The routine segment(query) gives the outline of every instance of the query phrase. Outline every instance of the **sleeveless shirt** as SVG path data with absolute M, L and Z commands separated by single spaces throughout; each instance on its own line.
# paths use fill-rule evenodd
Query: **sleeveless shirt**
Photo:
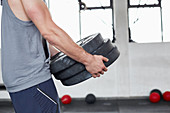
M 51 75 L 49 67 L 49 61 L 50 57 L 46 58 L 42 42 L 43 38 L 39 31 L 35 25 L 32 21 L 23 21 L 16 17 L 10 8 L 8 2 L 8 0 L 3 0 L 2 3 L 2 8 L 1 29 L 1 58 L 2 76 L 4 84 L 9 92 L 17 92 L 28 88 L 38 84 L 47 80 L 51 78 Z M 49 47 L 48 50 L 49 52 Z

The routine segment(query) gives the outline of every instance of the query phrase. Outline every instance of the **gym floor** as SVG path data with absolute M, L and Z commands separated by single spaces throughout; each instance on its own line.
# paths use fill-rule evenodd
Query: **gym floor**
M 147 98 L 141 99 L 99 99 L 97 98 L 96 102 L 93 104 L 88 104 L 83 100 L 85 99 L 72 99 L 72 100 L 71 104 L 65 105 L 61 104 L 61 109 L 62 113 L 170 113 L 170 102 L 161 101 L 158 103 L 151 103 Z M 10 101 L 2 100 L 0 100 L 0 113 L 15 113 L 11 103 Z

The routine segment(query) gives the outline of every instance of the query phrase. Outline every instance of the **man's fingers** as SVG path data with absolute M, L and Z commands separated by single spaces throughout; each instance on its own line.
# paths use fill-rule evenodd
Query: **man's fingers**
M 103 75 L 105 73 L 103 71 L 99 72 L 99 73 Z
M 96 74 L 97 77 L 101 77 L 100 76 L 99 72 L 98 74 Z
M 108 58 L 104 57 L 102 59 L 103 61 L 108 62 L 110 60 Z
M 100 77 L 100 73 L 95 73 L 97 74 L 92 74 L 93 78 Z
M 106 72 L 108 70 L 106 66 L 105 67 L 104 62 L 102 65 L 100 61 L 100 64 L 99 68 L 97 72 L 92 74 L 92 77 L 97 78 L 95 77 L 100 77 L 100 75 L 103 75 L 105 71 Z M 108 58 L 101 56 L 100 55 L 100 59 L 105 62 L 108 62 L 110 60 Z M 102 67 L 101 68 L 101 66 L 102 66 Z
M 105 67 L 103 69 L 103 71 L 107 72 L 105 71 L 109 70 Z
M 96 75 L 94 74 L 91 75 L 93 76 L 91 77 L 96 78 Z

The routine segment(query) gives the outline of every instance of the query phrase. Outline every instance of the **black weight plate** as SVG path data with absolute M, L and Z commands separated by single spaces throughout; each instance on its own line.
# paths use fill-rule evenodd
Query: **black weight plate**
M 58 73 L 54 74 L 55 78 L 59 80 L 62 80 L 67 79 L 84 70 L 85 68 L 86 67 L 82 64 L 77 62 L 78 63 L 76 63 L 68 68 L 67 68 L 64 70 Z M 101 46 L 91 53 L 91 54 L 106 56 L 113 48 L 114 47 L 111 41 L 109 40 L 111 39 L 104 39 L 104 42 Z
M 56 73 L 65 69 L 71 66 L 77 62 L 71 58 L 63 53 L 62 53 L 58 55 L 55 55 L 51 58 L 50 63 L 50 69 L 52 74 Z M 83 39 L 82 39 L 76 43 L 79 45 L 86 51 L 90 53 L 97 49 L 100 45 L 102 45 L 104 41 L 100 33 L 96 33 L 98 34 L 94 34 L 87 37 Z
M 58 53 L 51 57 L 50 61 L 51 59 L 51 61 L 57 59 L 65 54 L 61 52 L 58 52 Z
M 62 84 L 66 86 L 69 86 L 77 84 L 82 82 L 92 77 L 92 75 L 87 71 L 85 70 L 81 72 L 68 79 L 64 80 L 61 80 Z M 107 67 L 111 65 L 115 60 L 116 62 L 116 60 L 119 56 L 120 54 L 117 48 L 118 47 L 114 47 L 109 53 L 106 57 L 110 60 L 108 62 L 104 62 L 105 66 Z

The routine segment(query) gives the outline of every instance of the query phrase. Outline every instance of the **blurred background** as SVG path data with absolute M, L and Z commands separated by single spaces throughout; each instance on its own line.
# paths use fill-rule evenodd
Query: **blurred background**
M 151 90 L 155 88 L 159 89 L 163 92 L 170 90 L 170 51 L 169 53 L 170 45 L 170 31 L 169 33 L 170 25 L 170 17 L 169 12 L 170 0 L 47 0 L 47 4 L 53 19 L 55 23 L 67 32 L 75 42 L 85 37 L 95 33 L 101 33 L 103 38 L 110 38 L 112 41 L 118 48 L 120 52 L 120 56 L 116 62 L 111 65 L 106 73 L 99 78 L 94 79 L 92 78 L 86 81 L 76 85 L 72 86 L 63 86 L 61 82 L 55 79 L 54 80 L 60 97 L 68 93 L 72 98 L 84 98 L 87 94 L 92 93 L 98 98 L 139 98 L 148 96 Z M 4 89 L 0 93 L 0 99 L 10 99 L 8 94 Z M 0 79 L 0 84 L 4 85 L 3 84 L 2 79 Z M 86 4 L 84 5 L 80 5 L 80 2 Z

